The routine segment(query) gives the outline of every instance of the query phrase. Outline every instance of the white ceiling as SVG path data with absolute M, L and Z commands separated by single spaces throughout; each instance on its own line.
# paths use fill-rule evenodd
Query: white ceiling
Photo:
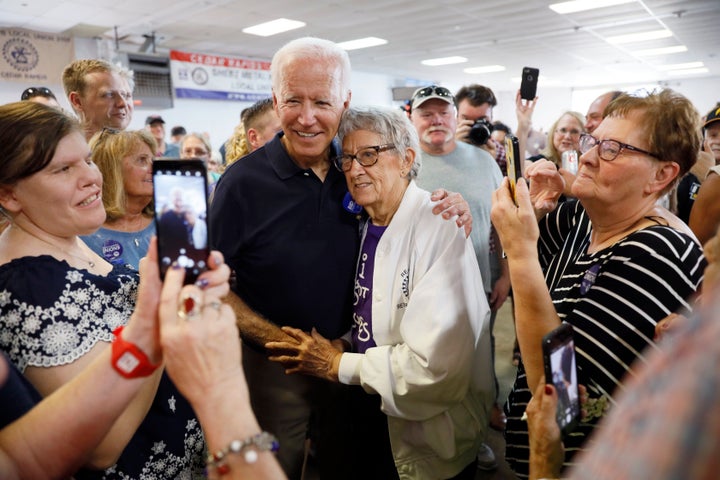
M 422 0 L 11 0 L 0 0 L 0 25 L 107 39 L 106 43 L 114 47 L 114 32 L 117 27 L 121 50 L 138 51 L 146 34 L 155 33 L 157 53 L 165 53 L 170 49 L 265 59 L 270 59 L 274 51 L 291 39 L 305 35 L 321 37 L 340 42 L 370 35 L 387 39 L 389 44 L 349 52 L 354 70 L 388 74 L 397 78 L 398 85 L 430 81 L 453 85 L 476 82 L 501 90 L 513 90 L 512 77 L 518 78 L 523 65 L 541 68 L 541 85 L 582 87 L 669 81 L 678 78 L 657 67 L 661 65 L 701 61 L 710 71 L 695 77 L 720 77 L 720 0 L 641 0 L 628 4 L 561 16 L 550 9 L 548 0 L 446 0 L 442 2 Z M 303 21 L 307 27 L 270 37 L 259 37 L 242 33 L 243 28 L 280 17 Z M 674 32 L 670 38 L 628 45 L 612 45 L 604 39 L 619 34 L 665 28 Z M 671 45 L 686 45 L 688 52 L 658 57 L 637 57 L 631 51 Z M 451 55 L 468 57 L 468 63 L 438 67 L 422 66 L 420 60 Z M 504 65 L 507 71 L 478 75 L 464 74 L 463 68 L 491 64 Z

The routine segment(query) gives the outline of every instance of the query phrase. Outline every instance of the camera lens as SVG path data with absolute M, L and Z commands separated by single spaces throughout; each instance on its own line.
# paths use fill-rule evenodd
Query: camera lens
M 483 119 L 477 119 L 471 128 L 468 134 L 468 138 L 470 143 L 476 146 L 480 146 L 486 144 L 490 137 L 493 129 L 492 125 L 487 120 Z
M 528 75 L 527 78 L 528 81 L 533 81 L 533 79 L 532 75 Z

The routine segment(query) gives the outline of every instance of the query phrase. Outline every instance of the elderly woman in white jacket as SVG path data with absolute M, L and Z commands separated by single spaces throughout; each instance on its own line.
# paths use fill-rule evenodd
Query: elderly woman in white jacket
M 350 385 L 359 385 L 347 401 L 354 419 L 346 431 L 357 442 L 356 457 L 348 467 L 348 478 L 471 479 L 475 478 L 475 457 L 486 434 L 488 410 L 494 398 L 488 329 L 489 308 L 484 294 L 481 277 L 472 246 L 461 228 L 433 214 L 430 195 L 413 182 L 419 167 L 414 161 L 419 142 L 414 128 L 402 113 L 383 109 L 348 109 L 343 115 L 339 131 L 343 154 L 333 162 L 344 173 L 349 188 L 348 207 L 362 206 L 361 243 L 356 274 L 352 330 L 345 338 L 329 341 L 317 333 L 284 328 L 299 343 L 273 342 L 266 344 L 272 359 L 284 364 L 288 373 L 302 373 Z

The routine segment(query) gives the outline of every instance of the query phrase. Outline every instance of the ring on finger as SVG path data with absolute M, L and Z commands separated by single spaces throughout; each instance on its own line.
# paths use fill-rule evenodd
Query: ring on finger
M 217 300 L 213 300 L 206 304 L 205 307 L 209 307 L 219 312 L 221 308 L 222 304 L 223 303 Z
M 177 313 L 179 317 L 185 320 L 190 320 L 200 314 L 201 306 L 200 297 L 194 293 L 186 293 L 181 296 L 178 307 L 178 311 Z

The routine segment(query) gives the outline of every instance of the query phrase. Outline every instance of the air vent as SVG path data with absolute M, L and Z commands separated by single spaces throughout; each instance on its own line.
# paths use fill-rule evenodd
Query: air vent
M 135 101 L 139 102 L 139 106 L 160 109 L 173 108 L 173 92 L 169 57 L 131 52 L 122 52 L 117 55 L 122 64 L 134 72 L 135 86 L 133 94 Z

